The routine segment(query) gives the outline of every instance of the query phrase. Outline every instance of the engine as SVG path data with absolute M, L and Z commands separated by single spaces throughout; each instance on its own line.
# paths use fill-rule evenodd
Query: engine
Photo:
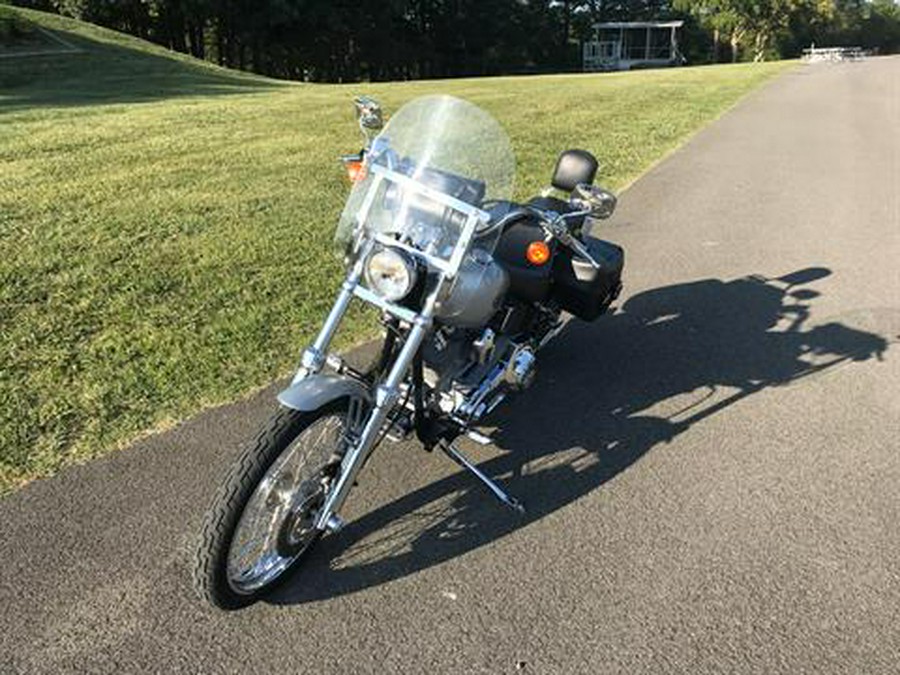
M 440 396 L 439 406 L 446 412 L 470 419 L 478 419 L 499 404 L 508 389 L 520 389 L 528 386 L 533 378 L 536 358 L 534 347 L 528 343 L 517 343 L 502 335 L 498 336 L 491 328 L 477 330 L 452 327 L 443 327 L 436 331 L 433 338 L 423 351 L 425 380 Z
M 485 326 L 500 307 L 509 287 L 509 278 L 506 270 L 487 253 L 476 250 L 475 254 L 482 253 L 482 255 L 472 255 L 462 264 L 448 296 L 441 301 L 436 313 L 441 322 L 456 327 L 471 328 Z

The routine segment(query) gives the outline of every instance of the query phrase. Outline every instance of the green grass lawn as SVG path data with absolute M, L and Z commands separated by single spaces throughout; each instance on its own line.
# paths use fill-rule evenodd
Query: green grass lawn
M 288 84 L 219 69 L 106 30 L 49 15 L 0 7 L 0 11 L 45 27 L 80 51 L 61 55 L 0 59 L 0 491 L 111 449 L 209 405 L 231 400 L 290 371 L 330 304 L 342 271 L 329 242 L 348 187 L 335 156 L 359 148 L 350 99 L 355 92 L 372 93 L 391 111 L 414 96 L 438 92 L 465 97 L 492 112 L 510 132 L 519 160 L 518 192 L 523 198 L 545 185 L 557 154 L 567 147 L 586 147 L 602 159 L 601 182 L 620 187 L 762 82 L 784 70 L 786 63 L 663 70 L 618 74 L 477 79 L 348 86 Z M 359 335 L 366 321 L 357 316 L 352 323 Z

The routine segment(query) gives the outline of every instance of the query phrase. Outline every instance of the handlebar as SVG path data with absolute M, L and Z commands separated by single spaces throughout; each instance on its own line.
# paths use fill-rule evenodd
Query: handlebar
M 601 265 L 590 253 L 581 241 L 573 235 L 568 226 L 567 221 L 592 214 L 590 209 L 579 210 L 561 214 L 554 211 L 541 209 L 532 205 L 526 207 L 538 217 L 542 226 L 549 236 L 557 238 L 562 244 L 573 250 L 576 254 L 587 262 L 595 269 L 600 269 Z

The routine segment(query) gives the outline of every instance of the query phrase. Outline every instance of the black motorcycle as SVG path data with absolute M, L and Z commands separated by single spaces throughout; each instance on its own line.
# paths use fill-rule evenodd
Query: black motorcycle
M 298 563 L 324 533 L 337 531 L 344 525 L 339 513 L 369 455 L 384 439 L 401 440 L 414 434 L 426 450 L 440 449 L 484 484 L 504 504 L 521 513 L 525 507 L 467 459 L 453 443 L 460 435 L 487 444 L 477 425 L 511 392 L 527 386 L 533 378 L 537 353 L 563 327 L 563 312 L 590 322 L 605 312 L 621 290 L 622 248 L 587 235 L 585 221 L 610 217 L 617 201 L 611 193 L 592 185 L 599 163 L 588 151 L 571 149 L 559 156 L 549 190 L 525 204 L 512 201 L 516 162 L 506 133 L 488 113 L 469 103 L 446 95 L 417 98 L 401 108 L 383 129 L 381 108 L 371 98 L 356 99 L 358 120 L 367 140 L 363 152 L 342 158 L 354 185 L 338 226 L 337 238 L 349 272 L 314 343 L 303 352 L 301 365 L 290 386 L 278 395 L 279 409 L 234 464 L 206 516 L 193 575 L 198 595 L 219 608 L 234 609 L 250 604 Z M 385 333 L 378 357 L 369 369 L 358 370 L 327 350 L 353 298 L 378 307 Z

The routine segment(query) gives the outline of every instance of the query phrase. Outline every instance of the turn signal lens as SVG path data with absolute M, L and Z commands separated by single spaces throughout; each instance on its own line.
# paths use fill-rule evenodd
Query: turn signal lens
M 534 241 L 529 244 L 526 251 L 526 258 L 530 264 L 541 266 L 548 262 L 550 258 L 550 250 L 547 244 L 543 241 Z
M 355 183 L 364 180 L 366 177 L 366 169 L 362 161 L 349 161 L 344 163 L 350 180 Z

